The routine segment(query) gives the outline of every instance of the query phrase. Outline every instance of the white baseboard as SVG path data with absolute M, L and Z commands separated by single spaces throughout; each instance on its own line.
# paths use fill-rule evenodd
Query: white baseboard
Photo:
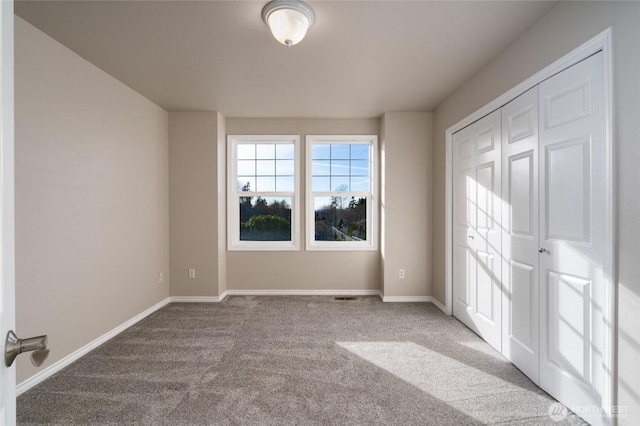
M 220 296 L 173 296 L 169 297 L 170 303 L 217 303 L 223 301 L 228 294 L 225 290 Z
M 382 302 L 400 302 L 404 303 L 419 302 L 432 302 L 432 296 L 386 296 L 382 295 Z
M 385 302 L 400 302 L 404 303 L 411 302 L 427 302 L 431 303 L 444 313 L 448 315 L 445 306 L 432 296 L 385 296 L 381 294 L 381 299 Z
M 444 305 L 435 298 L 433 297 L 432 296 L 430 302 L 432 303 L 439 309 L 444 313 L 447 315 L 449 315 L 447 312 L 446 306 Z
M 166 298 L 155 305 L 151 307 L 110 331 L 65 357 L 42 370 L 33 376 L 17 385 L 16 390 L 16 395 L 18 396 L 44 381 L 53 375 L 96 348 L 146 317 L 170 303 L 170 298 Z
M 380 296 L 381 294 L 379 290 L 227 290 L 224 296 Z

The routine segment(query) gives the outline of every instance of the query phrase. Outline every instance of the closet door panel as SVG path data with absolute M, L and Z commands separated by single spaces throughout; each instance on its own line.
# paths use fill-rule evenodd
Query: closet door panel
M 591 184 L 590 180 L 591 172 L 591 163 L 590 159 L 591 143 L 590 138 L 577 138 L 579 139 L 560 140 L 545 146 L 545 175 L 546 183 L 545 188 L 546 198 L 545 223 L 545 241 L 566 241 L 590 243 L 590 229 L 591 211 L 590 200 Z
M 545 251 L 540 254 L 541 294 L 541 387 L 565 405 L 586 406 L 601 406 L 601 391 L 605 373 L 602 368 L 603 338 L 603 285 L 605 191 L 604 156 L 604 93 L 602 71 L 602 54 L 598 53 L 540 84 L 540 113 L 542 120 L 540 134 L 541 190 L 541 248 Z
M 508 212 L 509 221 L 508 228 L 513 235 L 530 239 L 536 237 L 535 233 L 536 223 L 535 225 L 536 214 L 537 198 L 534 190 L 537 185 L 536 158 L 536 149 L 533 147 L 525 147 L 526 151 L 515 153 L 507 157 L 507 168 L 506 182 L 508 190 L 506 203 L 509 207 Z
M 501 350 L 501 270 L 500 261 L 501 239 L 501 137 L 500 112 L 496 111 L 453 135 L 454 174 L 453 178 L 454 198 L 454 207 L 453 306 L 454 315 L 498 350 Z
M 531 355 L 534 359 L 537 358 L 537 325 L 534 320 L 537 318 L 537 307 L 534 302 L 537 289 L 537 283 L 534 278 L 537 276 L 536 271 L 534 266 L 511 260 L 509 263 L 509 275 L 511 284 L 510 291 L 510 300 L 511 306 L 515 308 L 509 311 L 510 316 L 510 322 L 507 335 L 510 347 L 515 346 L 524 351 L 526 355 Z M 523 370 L 528 369 L 537 370 L 535 361 L 528 365 L 519 365 L 522 364 L 518 356 L 512 355 L 513 361 L 515 365 L 520 366 Z M 517 349 L 511 349 L 512 353 Z
M 500 231 L 497 227 L 494 194 L 499 193 L 496 184 L 495 176 L 496 172 L 496 163 L 493 161 L 479 165 L 476 169 L 476 212 L 477 222 L 476 233 L 479 239 L 476 245 L 477 266 L 476 279 L 476 299 L 475 314 L 480 318 L 488 323 L 491 327 L 495 327 L 499 319 L 500 305 L 495 303 L 495 299 L 500 297 L 500 282 L 497 278 L 500 274 L 496 274 L 496 261 L 500 248 L 495 245 L 495 236 L 500 236 Z
M 500 111 L 496 111 L 475 123 L 476 147 L 477 156 L 475 166 L 476 203 L 475 254 L 477 259 L 476 286 L 476 291 L 474 319 L 484 338 L 495 348 L 500 351 L 502 347 L 501 314 L 502 285 L 500 260 L 502 227 L 501 213 L 501 154 L 502 144 Z
M 503 145 L 502 149 L 503 169 L 503 243 L 502 247 L 503 311 L 503 355 L 535 382 L 539 382 L 539 317 L 538 264 L 538 88 L 534 87 L 502 108 L 502 125 Z
M 469 236 L 473 236 L 473 230 L 476 226 L 475 191 L 476 193 L 474 164 L 475 154 L 475 141 L 471 129 L 467 128 L 455 134 L 453 140 L 454 160 L 455 166 L 453 182 L 454 192 L 453 205 L 454 226 L 453 287 L 453 307 L 454 315 L 465 322 L 471 322 L 470 312 L 474 309 L 472 303 L 476 269 L 476 261 L 474 252 L 473 241 Z

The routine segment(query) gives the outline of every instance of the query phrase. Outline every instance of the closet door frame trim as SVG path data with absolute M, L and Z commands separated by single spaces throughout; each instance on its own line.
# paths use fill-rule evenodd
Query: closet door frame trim
M 613 64 L 612 31 L 610 27 L 486 105 L 447 129 L 446 134 L 446 157 L 445 186 L 446 196 L 445 205 L 446 231 L 445 247 L 446 251 L 445 290 L 445 314 L 452 315 L 453 292 L 452 287 L 453 259 L 453 210 L 452 175 L 453 169 L 452 146 L 453 134 L 490 113 L 502 107 L 528 90 L 554 75 L 599 52 L 603 53 L 604 97 L 604 132 L 606 181 L 605 186 L 605 238 L 606 252 L 604 262 L 604 291 L 605 297 L 603 310 L 604 320 L 609 326 L 604 328 L 604 349 L 603 360 L 606 378 L 603 391 L 603 412 L 612 422 L 611 409 L 617 402 L 616 388 L 617 366 L 615 362 L 617 331 L 617 271 L 615 266 L 617 261 L 616 226 L 617 209 L 615 184 L 617 177 L 615 171 L 615 156 L 613 126 Z

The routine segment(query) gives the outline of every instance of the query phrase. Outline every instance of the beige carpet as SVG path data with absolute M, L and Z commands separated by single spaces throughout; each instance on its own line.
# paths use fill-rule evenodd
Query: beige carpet
M 164 425 L 461 425 L 473 424 L 548 425 L 585 424 L 570 412 L 557 422 L 548 415 L 553 400 L 465 326 L 428 303 L 397 304 L 383 303 L 376 297 L 359 297 L 354 301 L 337 301 L 329 297 L 230 297 L 218 304 L 171 304 L 143 320 L 56 375 L 18 398 L 18 424 L 97 425 L 117 424 Z

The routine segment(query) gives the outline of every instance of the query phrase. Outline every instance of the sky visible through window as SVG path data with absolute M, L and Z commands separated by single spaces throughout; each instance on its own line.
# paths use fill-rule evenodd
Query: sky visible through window
M 367 143 L 333 144 L 313 143 L 312 148 L 312 192 L 368 192 L 370 184 L 369 168 L 370 162 L 370 145 Z M 328 197 L 316 197 L 313 204 L 316 209 L 326 206 Z
M 237 161 L 238 191 L 263 192 L 293 192 L 295 183 L 294 144 L 257 144 L 237 144 Z

